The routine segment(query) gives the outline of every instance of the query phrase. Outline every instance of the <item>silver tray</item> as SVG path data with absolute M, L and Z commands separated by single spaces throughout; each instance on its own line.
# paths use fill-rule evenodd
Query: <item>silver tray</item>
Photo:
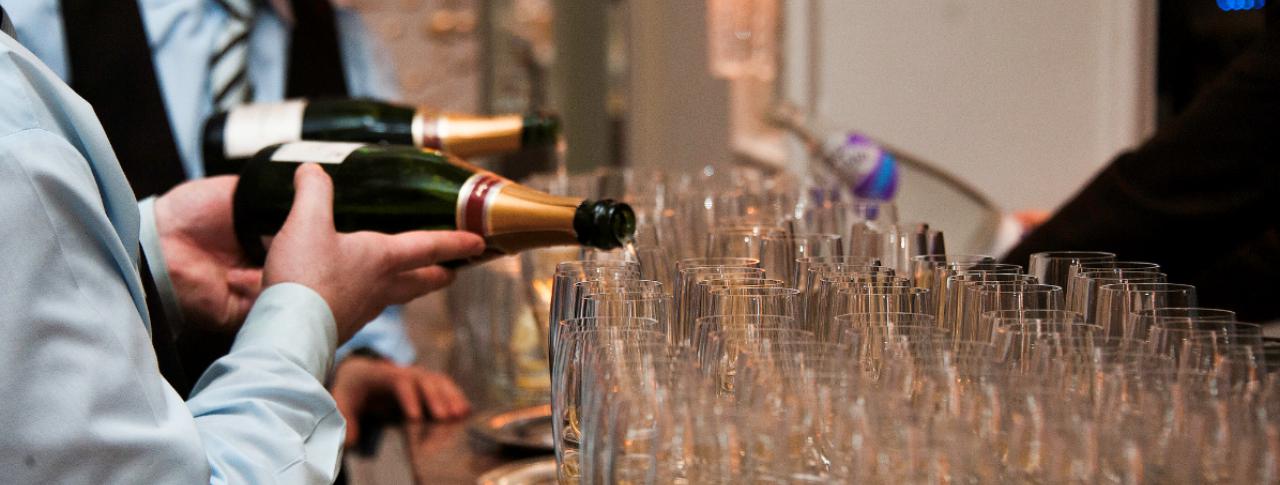
M 518 449 L 522 451 L 550 453 L 554 451 L 554 439 L 550 404 L 488 412 L 474 417 L 468 427 L 468 431 L 476 438 L 499 446 Z
M 480 476 L 477 480 L 477 485 L 548 485 L 557 483 L 556 464 L 554 457 L 543 457 L 515 462 L 493 469 Z

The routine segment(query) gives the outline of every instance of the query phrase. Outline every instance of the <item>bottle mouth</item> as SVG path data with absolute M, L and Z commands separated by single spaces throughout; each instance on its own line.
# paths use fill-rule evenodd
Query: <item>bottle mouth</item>
M 614 249 L 622 246 L 633 238 L 635 230 L 636 220 L 634 212 L 629 205 L 608 199 L 596 201 L 584 201 L 576 211 L 574 224 L 578 239 L 581 244 L 602 249 Z
M 554 114 L 540 113 L 531 113 L 524 116 L 521 143 L 522 147 L 528 147 L 550 146 L 555 144 L 559 137 L 560 131 L 560 118 Z

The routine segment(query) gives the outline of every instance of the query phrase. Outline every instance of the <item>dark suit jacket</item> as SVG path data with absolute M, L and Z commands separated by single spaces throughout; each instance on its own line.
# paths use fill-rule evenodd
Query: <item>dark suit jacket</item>
M 1063 249 L 1115 251 L 1123 259 L 1161 263 L 1171 281 L 1196 285 L 1200 305 L 1235 310 L 1243 321 L 1265 321 L 1280 318 L 1280 35 L 1279 8 L 1268 7 L 1265 37 L 1233 63 L 1221 77 L 1204 89 L 1188 109 L 1138 148 L 1118 157 L 1058 212 L 1004 258 L 1009 262 L 1026 265 L 1032 252 Z

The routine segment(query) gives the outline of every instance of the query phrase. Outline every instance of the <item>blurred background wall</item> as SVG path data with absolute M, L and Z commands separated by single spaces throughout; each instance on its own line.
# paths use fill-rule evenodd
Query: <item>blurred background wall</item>
M 403 101 L 457 111 L 474 112 L 481 108 L 481 77 L 482 59 L 481 17 L 483 0 L 335 0 L 335 4 L 351 7 L 360 12 L 366 25 L 382 41 L 388 59 L 395 64 L 403 96 Z
M 806 101 L 811 109 L 847 128 L 861 130 L 944 167 L 979 188 L 1005 209 L 1053 208 L 1068 197 L 1117 152 L 1140 141 L 1154 127 L 1155 29 L 1156 1 L 1081 0 L 1068 2 L 972 1 L 907 1 L 889 2 L 822 0 L 814 2 L 785 2 L 788 23 L 785 84 L 793 99 Z

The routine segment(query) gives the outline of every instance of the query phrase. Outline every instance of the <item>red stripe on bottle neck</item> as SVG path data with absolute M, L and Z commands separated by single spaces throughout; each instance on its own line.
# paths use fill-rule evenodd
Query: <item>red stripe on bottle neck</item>
M 460 229 L 486 236 L 488 231 L 485 223 L 487 219 L 486 203 L 489 198 L 500 185 L 502 181 L 500 178 L 484 173 L 475 184 L 467 198 L 465 205 L 464 227 Z

